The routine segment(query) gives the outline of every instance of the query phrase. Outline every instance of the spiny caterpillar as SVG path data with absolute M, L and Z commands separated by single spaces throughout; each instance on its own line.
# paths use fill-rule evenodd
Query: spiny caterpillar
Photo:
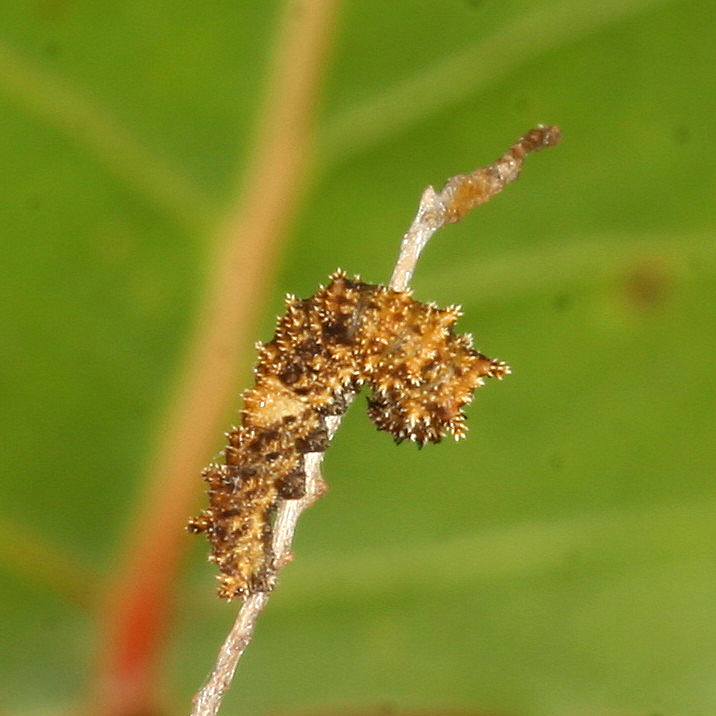
M 306 493 L 305 455 L 326 450 L 328 444 L 327 417 L 343 414 L 354 394 L 366 383 L 372 390 L 367 413 L 378 429 L 389 432 L 398 443 L 407 439 L 419 444 L 438 441 L 448 432 L 458 439 L 465 435 L 463 408 L 486 376 L 501 378 L 510 371 L 506 364 L 488 358 L 473 349 L 471 336 L 452 331 L 461 311 L 453 306 L 444 309 L 415 301 L 409 291 L 396 291 L 382 285 L 367 284 L 338 270 L 313 297 L 303 300 L 287 296 L 287 311 L 278 321 L 272 341 L 259 347 L 259 359 L 255 371 L 255 385 L 244 393 L 241 425 L 227 433 L 228 445 L 224 451 L 224 464 L 210 464 L 202 474 L 208 485 L 209 507 L 188 523 L 190 532 L 205 533 L 211 544 L 211 557 L 221 571 L 218 595 L 229 600 L 272 589 L 276 568 L 271 545 L 274 514 L 280 501 L 300 498 Z

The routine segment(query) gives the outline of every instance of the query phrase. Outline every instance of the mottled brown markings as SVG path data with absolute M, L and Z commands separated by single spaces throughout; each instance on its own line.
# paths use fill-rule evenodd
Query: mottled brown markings
M 302 454 L 314 452 L 324 452 L 328 446 L 328 434 L 325 426 L 321 425 L 309 434 L 304 437 L 298 437 L 295 442 L 296 451 Z
M 460 312 L 454 307 L 442 309 L 415 301 L 410 294 L 349 279 L 340 271 L 310 299 L 286 298 L 287 311 L 278 321 L 273 339 L 260 347 L 254 386 L 243 393 L 242 424 L 227 434 L 229 444 L 224 452 L 225 465 L 210 465 L 203 473 L 208 486 L 209 507 L 189 523 L 189 531 L 205 533 L 212 546 L 211 558 L 220 570 L 219 596 L 230 599 L 272 589 L 276 570 L 271 545 L 274 516 L 280 499 L 298 499 L 306 493 L 305 455 L 325 451 L 329 442 L 325 418 L 343 413 L 354 394 L 366 383 L 372 390 L 367 413 L 378 429 L 389 432 L 398 443 L 408 438 L 418 444 L 438 441 L 448 432 L 460 439 L 465 432 L 463 408 L 486 376 L 501 377 L 509 371 L 503 363 L 489 359 L 473 349 L 470 337 L 452 332 Z
M 300 379 L 301 375 L 299 367 L 295 364 L 291 364 L 283 371 L 278 376 L 285 385 L 289 386 L 295 383 Z M 286 418 L 291 418 L 295 416 L 287 416 L 283 419 L 285 424 Z
M 306 492 L 306 473 L 300 468 L 294 472 L 276 479 L 276 485 L 279 496 L 283 499 L 299 499 L 305 496 Z

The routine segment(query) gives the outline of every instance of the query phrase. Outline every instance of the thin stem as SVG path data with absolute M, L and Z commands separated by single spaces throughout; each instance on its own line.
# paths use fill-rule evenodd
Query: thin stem
M 269 594 L 265 592 L 259 592 L 245 599 L 234 624 L 219 652 L 214 670 L 202 689 L 198 692 L 193 701 L 192 716 L 214 716 L 218 711 L 224 694 L 229 688 L 239 661 L 252 637 L 255 625 L 260 614 L 268 602 Z
M 539 126 L 522 137 L 497 161 L 485 168 L 450 178 L 438 195 L 431 186 L 423 193 L 416 218 L 403 238 L 400 254 L 389 286 L 396 291 L 407 290 L 416 263 L 422 249 L 435 231 L 446 224 L 459 221 L 473 208 L 487 201 L 518 177 L 525 157 L 528 153 L 556 144 L 560 138 L 560 131 L 555 127 Z M 251 639 L 257 619 L 268 602 L 268 593 L 258 593 L 245 599 L 234 624 L 219 653 L 216 664 L 206 683 L 194 698 L 192 716 L 215 716 L 233 677 L 239 661 Z M 325 452 L 316 452 L 305 455 L 306 495 L 299 500 L 284 500 L 280 502 L 272 535 L 273 571 L 277 572 L 292 559 L 291 547 L 298 520 L 303 511 L 323 494 L 325 486 L 320 469 Z M 329 442 L 340 425 L 341 416 L 333 416 L 326 419 Z
M 561 137 L 559 128 L 540 125 L 523 136 L 513 145 L 493 164 L 470 173 L 457 175 L 448 180 L 439 194 L 430 185 L 423 193 L 416 217 L 403 238 L 399 254 L 389 286 L 395 290 L 407 290 L 420 254 L 430 238 L 438 229 L 448 224 L 457 222 L 475 207 L 488 201 L 519 176 L 526 154 L 557 144 Z

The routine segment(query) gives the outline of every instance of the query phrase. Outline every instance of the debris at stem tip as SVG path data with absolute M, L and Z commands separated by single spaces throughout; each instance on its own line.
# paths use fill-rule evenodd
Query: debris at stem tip
M 526 155 L 557 144 L 561 138 L 559 127 L 540 125 L 523 136 L 514 144 L 494 163 L 466 174 L 459 174 L 449 179 L 439 193 L 431 186 L 427 187 L 422 196 L 416 217 L 403 238 L 398 259 L 389 286 L 396 291 L 407 289 L 420 254 L 430 237 L 439 229 L 447 224 L 458 222 L 474 208 L 488 201 L 519 176 Z

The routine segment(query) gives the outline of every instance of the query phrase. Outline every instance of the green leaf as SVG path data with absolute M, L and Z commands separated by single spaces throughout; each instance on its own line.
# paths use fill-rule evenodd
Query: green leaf
M 358 398 L 327 455 L 323 472 L 331 490 L 301 519 L 294 553 L 225 701 L 224 713 L 465 709 L 531 715 L 712 713 L 716 708 L 715 442 L 716 264 L 714 204 L 716 85 L 716 18 L 709 4 L 649 0 L 378 3 L 345 3 L 319 117 L 314 181 L 286 249 L 258 339 L 267 340 L 284 291 L 308 297 L 336 266 L 374 282 L 386 280 L 423 188 L 490 162 L 536 122 L 561 125 L 563 144 L 529 159 L 521 180 L 459 224 L 435 235 L 412 282 L 417 299 L 464 306 L 461 328 L 474 333 L 477 347 L 510 363 L 514 375 L 481 389 L 469 411 L 469 438 L 415 450 L 374 431 Z M 59 711 L 86 695 L 96 648 L 98 618 L 87 605 L 115 569 L 196 313 L 215 223 L 227 207 L 247 156 L 278 13 L 274 3 L 86 2 L 5 2 L 0 10 L 1 345 L 0 430 L 2 437 L 0 595 L 5 649 L 0 650 L 0 688 L 7 713 Z M 192 558 L 176 591 L 177 612 L 164 658 L 164 690 L 172 710 L 183 714 L 209 670 L 238 607 L 218 602 L 204 544 L 187 538 Z

